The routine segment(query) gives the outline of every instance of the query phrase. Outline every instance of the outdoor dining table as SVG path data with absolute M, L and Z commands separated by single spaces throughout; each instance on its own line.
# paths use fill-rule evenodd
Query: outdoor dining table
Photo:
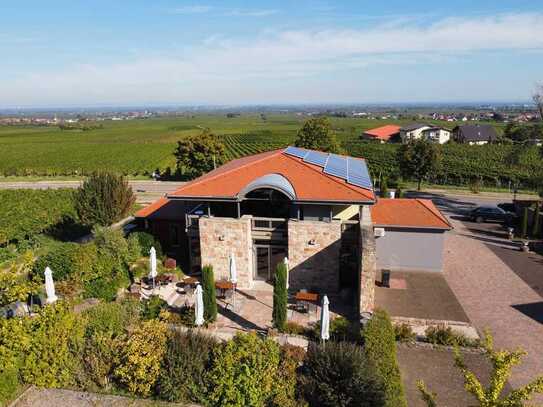
M 309 311 L 310 304 L 311 305 L 315 305 L 315 310 L 318 300 L 318 294 L 314 293 L 300 291 L 296 293 L 295 298 L 297 307 L 303 307 L 303 309 Z
M 173 280 L 173 276 L 171 275 L 162 274 L 164 275 L 160 275 L 155 278 L 156 283 L 161 284 L 161 283 L 165 283 L 167 284 L 172 282 Z
M 197 278 L 192 277 L 188 277 L 184 279 L 183 279 L 182 283 L 183 283 L 185 293 L 188 295 L 192 295 L 196 286 L 199 282 Z
M 215 282 L 215 286 L 216 288 L 219 292 L 219 296 L 222 297 L 226 297 L 226 293 L 230 290 L 233 290 L 235 286 L 232 282 L 224 280 L 220 280 Z

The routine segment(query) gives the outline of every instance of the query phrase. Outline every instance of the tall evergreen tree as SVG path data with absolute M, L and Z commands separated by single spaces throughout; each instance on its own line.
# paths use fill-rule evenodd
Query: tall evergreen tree
M 217 307 L 214 274 L 212 265 L 205 265 L 202 270 L 202 285 L 203 293 L 204 315 L 204 319 L 208 322 L 214 322 L 217 318 Z
M 286 266 L 282 261 L 277 265 L 276 270 L 273 297 L 273 326 L 282 332 L 285 328 L 287 320 L 287 303 L 288 299 L 286 283 L 287 279 L 287 271 Z

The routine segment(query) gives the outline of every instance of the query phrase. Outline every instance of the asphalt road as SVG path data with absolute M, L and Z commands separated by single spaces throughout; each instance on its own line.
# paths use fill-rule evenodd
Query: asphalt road
M 152 202 L 168 193 L 172 192 L 184 184 L 184 182 L 162 181 L 157 181 L 133 180 L 128 182 L 136 194 L 138 203 L 143 204 L 151 203 Z M 82 181 L 23 181 L 21 182 L 0 182 L 0 189 L 48 189 L 77 188 L 81 185 Z

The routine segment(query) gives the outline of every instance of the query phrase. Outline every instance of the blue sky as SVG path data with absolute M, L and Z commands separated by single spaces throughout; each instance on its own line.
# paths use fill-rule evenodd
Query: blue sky
M 457 1 L 452 2 L 387 0 L 383 1 L 234 1 L 114 0 L 64 1 L 20 0 L 16 2 L 3 1 L 0 8 L 0 107 L 98 106 L 103 105 L 335 103 L 436 102 L 459 101 L 527 101 L 536 83 L 543 82 L 543 0 Z

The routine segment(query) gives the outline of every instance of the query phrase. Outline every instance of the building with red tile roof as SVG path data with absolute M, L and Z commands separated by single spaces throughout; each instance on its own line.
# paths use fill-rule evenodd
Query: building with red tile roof
M 400 131 L 401 127 L 396 125 L 387 125 L 367 130 L 363 133 L 363 137 L 369 139 L 378 141 L 382 143 L 386 143 L 387 142 L 392 141 L 397 138 L 399 142 Z
M 285 149 L 270 151 L 234 160 L 187 183 L 172 193 L 136 213 L 136 217 L 143 227 L 159 239 L 166 254 L 176 258 L 186 273 L 199 273 L 201 267 L 208 264 L 213 265 L 216 279 L 228 279 L 230 259 L 235 258 L 238 271 L 238 286 L 246 288 L 273 280 L 276 266 L 287 257 L 289 266 L 289 286 L 291 290 L 305 289 L 310 291 L 332 294 L 347 288 L 361 293 L 358 299 L 360 310 L 372 310 L 372 295 L 366 295 L 373 287 L 377 264 L 371 248 L 377 247 L 377 259 L 386 255 L 379 247 L 388 240 L 379 236 L 375 245 L 374 230 L 386 229 L 386 234 L 392 238 L 399 229 L 413 233 L 413 243 L 395 238 L 388 247 L 386 256 L 393 258 L 402 253 L 401 245 L 419 244 L 421 231 L 426 231 L 431 245 L 438 246 L 441 234 L 451 226 L 430 201 L 376 199 L 369 173 L 364 159 L 289 147 Z M 414 261 L 408 268 L 420 265 L 423 270 L 425 261 Z M 362 284 L 363 288 L 353 290 L 355 284 Z
M 379 199 L 371 208 L 371 212 L 372 220 L 375 226 L 380 227 L 415 228 L 421 228 L 449 230 L 453 228 L 447 219 L 435 206 L 431 200 L 423 199 Z

